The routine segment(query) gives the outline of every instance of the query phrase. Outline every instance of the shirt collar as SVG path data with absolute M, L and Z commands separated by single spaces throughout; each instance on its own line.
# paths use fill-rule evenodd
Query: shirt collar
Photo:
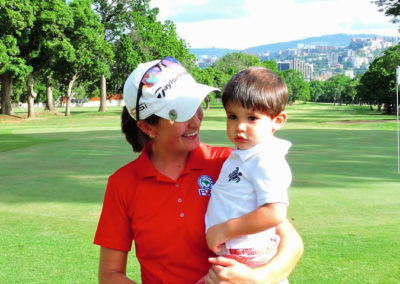
M 268 153 L 275 154 L 279 154 L 286 155 L 288 151 L 288 150 L 291 146 L 291 142 L 275 137 L 274 135 L 263 141 L 246 150 L 242 150 L 235 148 L 235 151 L 232 153 L 236 155 L 241 159 L 242 163 L 254 155 L 259 153 L 268 151 Z
M 244 150 L 243 150 L 236 148 L 235 149 L 232 154 L 238 156 L 243 163 L 245 161 L 254 155 L 261 152 L 261 150 L 265 147 L 267 143 L 265 142 L 261 142 L 263 143 L 259 143 L 248 149 Z
M 135 170 L 141 180 L 142 179 L 148 177 L 155 177 L 160 174 L 158 172 L 153 165 L 150 159 L 149 153 L 151 148 L 152 144 L 150 140 L 143 148 L 140 155 L 139 156 L 136 161 L 137 166 Z
M 204 143 L 200 143 L 200 145 L 194 150 L 190 152 L 187 161 L 186 165 L 182 173 L 182 174 L 187 173 L 191 170 L 200 170 L 205 169 L 206 164 L 205 166 L 204 160 L 205 162 L 206 157 L 204 149 L 205 145 Z
M 164 180 L 166 177 L 158 172 L 156 168 L 153 165 L 150 159 L 149 153 L 151 150 L 151 140 L 143 148 L 141 153 L 137 159 L 137 165 L 138 165 L 135 169 L 140 179 L 151 177 L 156 177 L 157 179 Z M 205 144 L 201 143 L 197 148 L 190 152 L 184 169 L 181 174 L 182 175 L 188 173 L 192 170 L 200 170 L 205 169 L 205 164 L 203 161 L 205 160 L 204 145 Z

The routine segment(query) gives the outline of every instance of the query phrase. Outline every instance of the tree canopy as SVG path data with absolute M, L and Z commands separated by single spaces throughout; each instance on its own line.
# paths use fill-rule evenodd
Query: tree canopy
M 393 23 L 399 23 L 400 21 L 400 19 L 398 17 L 400 14 L 400 1 L 396 0 L 374 0 L 376 1 L 372 1 L 379 7 L 379 11 L 384 12 L 385 15 L 392 18 L 393 19 L 391 19 Z
M 361 77 L 358 89 L 359 96 L 364 100 L 372 104 L 384 105 L 386 113 L 391 113 L 395 110 L 396 100 L 396 67 L 400 65 L 400 45 L 397 45 L 386 50 L 383 56 L 376 59 L 374 61 L 364 75 Z
M 51 110 L 53 90 L 57 100 L 66 106 L 65 114 L 69 116 L 69 104 L 72 98 L 84 98 L 101 97 L 99 111 L 106 110 L 100 106 L 106 101 L 106 95 L 121 93 L 125 80 L 139 63 L 169 56 L 176 57 L 199 82 L 223 89 L 228 80 L 236 73 L 250 66 L 264 66 L 281 75 L 289 88 L 290 102 L 300 101 L 309 101 L 339 103 L 364 103 L 382 106 L 388 114 L 394 110 L 395 73 L 396 66 L 400 65 L 400 46 L 387 49 L 382 56 L 376 58 L 365 73 L 353 79 L 348 78 L 343 74 L 337 74 L 325 81 L 305 81 L 302 73 L 292 70 L 279 72 L 276 62 L 271 60 L 263 61 L 257 56 L 242 52 L 233 52 L 218 59 L 212 66 L 202 69 L 197 66 L 195 56 L 190 53 L 188 44 L 177 33 L 175 24 L 169 20 L 162 22 L 157 19 L 159 8 L 150 8 L 150 0 L 55 0 L 51 1 L 31 0 L 0 0 L 0 56 L 1 114 L 12 114 L 11 102 L 28 102 L 28 117 L 33 117 L 33 102 L 43 102 Z M 394 23 L 399 23 L 400 1 L 374 1 L 385 15 L 393 17 Z M 206 100 L 207 104 L 213 99 L 218 99 L 220 95 L 211 94 Z M 108 79 L 108 93 L 105 87 Z

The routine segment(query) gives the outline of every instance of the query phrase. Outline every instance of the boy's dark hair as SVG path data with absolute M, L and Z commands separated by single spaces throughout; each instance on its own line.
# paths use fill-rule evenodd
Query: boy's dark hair
M 222 101 L 225 108 L 230 104 L 238 104 L 245 108 L 256 110 L 266 114 L 271 118 L 274 118 L 281 113 L 284 109 L 288 99 L 288 89 L 282 78 L 277 74 L 269 69 L 262 67 L 250 67 L 243 70 L 232 77 L 227 84 L 224 89 L 222 97 Z
M 127 107 L 123 107 L 121 118 L 121 131 L 125 134 L 126 140 L 130 143 L 132 147 L 134 152 L 140 152 L 143 148 L 146 143 L 150 140 L 149 136 L 140 130 L 140 129 L 137 125 L 137 121 L 131 117 L 131 116 L 126 108 Z M 152 115 L 144 120 L 151 125 L 156 125 L 161 117 L 154 115 Z

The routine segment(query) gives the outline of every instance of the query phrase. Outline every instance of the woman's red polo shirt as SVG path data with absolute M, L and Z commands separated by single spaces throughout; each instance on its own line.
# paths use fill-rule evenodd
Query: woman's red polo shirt
M 94 243 L 104 247 L 124 251 L 130 251 L 133 240 L 135 242 L 136 256 L 141 266 L 141 275 L 142 283 L 194 283 L 207 273 L 210 266 L 207 259 L 213 253 L 206 247 L 204 217 L 207 207 L 211 185 L 216 181 L 223 163 L 233 149 L 212 146 L 201 144 L 197 149 L 190 153 L 186 166 L 176 182 L 159 173 L 153 166 L 145 149 L 137 159 L 121 168 L 109 177 L 102 210 L 95 238 Z

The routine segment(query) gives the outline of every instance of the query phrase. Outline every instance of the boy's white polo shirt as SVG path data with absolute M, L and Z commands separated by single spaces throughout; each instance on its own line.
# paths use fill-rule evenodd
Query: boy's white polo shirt
M 210 199 L 205 219 L 206 226 L 206 230 L 212 226 L 230 219 L 239 217 L 250 212 L 267 203 L 289 203 L 288 198 L 287 190 L 290 186 L 292 177 L 290 168 L 285 158 L 291 145 L 291 142 L 271 136 L 271 138 L 246 150 L 234 150 L 224 164 L 222 168 L 217 182 L 213 185 Z M 243 236 L 226 241 L 226 248 L 239 248 L 258 247 L 257 242 L 261 248 L 267 239 L 275 235 L 275 228 L 274 228 L 255 234 Z

